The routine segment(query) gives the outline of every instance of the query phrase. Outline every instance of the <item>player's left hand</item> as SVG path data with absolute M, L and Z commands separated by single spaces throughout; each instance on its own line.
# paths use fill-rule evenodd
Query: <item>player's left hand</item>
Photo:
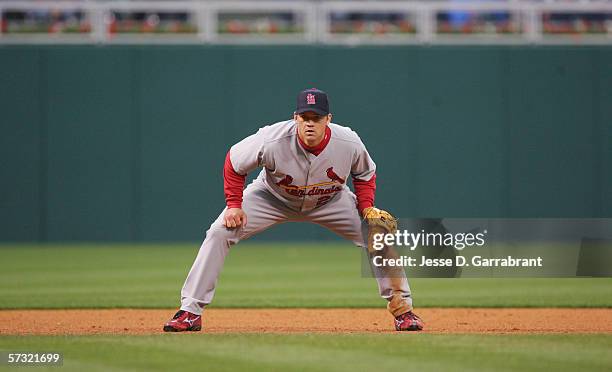
M 394 233 L 397 229 L 397 219 L 386 211 L 373 207 L 368 207 L 363 210 L 362 213 L 364 219 L 368 225 L 368 238 L 367 242 L 368 252 L 373 253 L 375 252 L 373 241 L 375 234 Z
M 368 207 L 363 210 L 362 213 L 364 219 L 370 227 L 376 226 L 384 228 L 388 233 L 394 233 L 397 229 L 397 219 L 388 212 L 375 207 Z

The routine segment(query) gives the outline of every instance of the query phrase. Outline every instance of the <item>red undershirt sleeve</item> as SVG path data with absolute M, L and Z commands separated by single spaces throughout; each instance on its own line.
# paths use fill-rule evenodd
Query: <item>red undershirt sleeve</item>
M 228 150 L 225 160 L 223 171 L 224 189 L 227 208 L 242 208 L 243 192 L 246 179 L 246 175 L 240 175 L 235 171 L 230 158 L 230 153 Z
M 374 174 L 368 181 L 360 180 L 353 177 L 353 181 L 354 191 L 357 198 L 357 202 L 358 210 L 361 215 L 363 209 L 374 206 L 375 195 L 376 185 L 376 175 Z

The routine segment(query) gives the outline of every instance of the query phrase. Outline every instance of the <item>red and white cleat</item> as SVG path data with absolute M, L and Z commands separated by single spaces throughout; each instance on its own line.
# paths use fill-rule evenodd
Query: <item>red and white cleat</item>
M 424 324 L 422 320 L 415 314 L 411 311 L 403 314 L 395 318 L 395 329 L 398 331 L 419 331 L 423 329 Z
M 163 328 L 164 332 L 175 332 L 196 331 L 200 331 L 202 327 L 201 315 L 197 315 L 183 310 L 179 310 L 174 316 L 174 317 L 165 324 Z

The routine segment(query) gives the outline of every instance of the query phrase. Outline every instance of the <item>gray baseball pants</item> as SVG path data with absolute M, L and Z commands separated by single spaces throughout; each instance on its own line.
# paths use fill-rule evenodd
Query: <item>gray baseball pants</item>
M 346 189 L 340 192 L 329 203 L 308 212 L 301 212 L 291 209 L 271 194 L 260 179 L 255 179 L 244 191 L 242 208 L 247 216 L 247 226 L 228 230 L 223 224 L 225 209 L 212 224 L 207 232 L 198 254 L 187 277 L 181 292 L 181 309 L 196 314 L 201 314 L 204 307 L 212 301 L 217 281 L 231 246 L 281 222 L 297 221 L 312 222 L 323 226 L 360 247 L 367 249 L 367 245 L 363 238 L 367 236 L 367 230 L 364 235 L 361 229 L 367 229 L 367 225 L 363 223 L 357 210 L 355 195 Z M 372 266 L 377 280 L 380 296 L 389 301 L 397 302 L 398 298 L 404 303 L 404 309 L 413 307 L 408 282 L 402 271 L 402 277 L 392 279 L 379 274 L 378 268 Z

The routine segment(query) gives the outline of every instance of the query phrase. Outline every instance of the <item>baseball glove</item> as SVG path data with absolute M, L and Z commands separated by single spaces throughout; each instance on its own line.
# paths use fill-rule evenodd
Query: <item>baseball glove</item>
M 397 229 L 397 222 L 396 218 L 386 211 L 373 207 L 368 207 L 363 210 L 363 217 L 368 225 L 368 250 L 371 254 L 374 251 L 372 242 L 374 234 L 381 233 L 385 234 L 388 233 L 395 233 Z

